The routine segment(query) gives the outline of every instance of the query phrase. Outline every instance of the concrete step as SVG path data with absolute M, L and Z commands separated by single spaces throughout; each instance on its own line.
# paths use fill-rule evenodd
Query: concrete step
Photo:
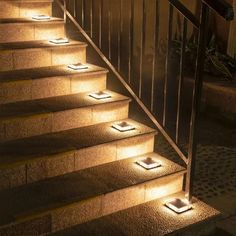
M 26 17 L 30 17 L 34 15 L 47 15 L 51 16 L 52 12 L 52 0 L 36 0 L 38 1 L 32 0 L 26 0 L 28 1 L 20 0 L 1 0 L 0 3 L 0 8 L 2 9 L 0 12 L 0 18 L 13 18 Z
M 86 60 L 86 44 L 82 42 L 72 40 L 68 43 L 62 45 L 58 44 L 53 44 L 48 41 L 38 40 L 33 41 L 18 42 L 8 43 L 0 43 L 0 71 L 6 71 L 40 67 L 53 66 L 65 64 L 71 64 L 80 62 L 85 64 Z
M 31 69 L 17 70 L 5 72 L 0 72 L 0 104 L 10 103 L 20 101 L 50 97 L 63 95 L 96 91 L 102 91 L 106 89 L 106 75 L 108 71 L 103 68 L 88 64 L 89 69 L 80 71 L 70 70 L 66 65 L 58 66 L 37 68 Z
M 71 228 L 54 234 L 49 234 L 52 236 L 63 236 L 94 235 L 99 236 L 117 235 L 128 236 L 132 235 L 149 236 L 162 236 L 166 235 L 185 236 L 197 236 L 208 235 L 214 229 L 216 220 L 219 218 L 219 212 L 206 204 L 195 198 L 193 204 L 193 209 L 180 215 L 174 213 L 163 205 L 170 199 L 181 197 L 185 195 L 181 192 L 169 196 L 133 207 L 89 222 L 72 227 Z
M 38 235 L 50 233 L 70 227 L 94 219 L 155 199 L 163 197 L 173 193 L 179 192 L 182 188 L 183 176 L 185 172 L 184 168 L 159 156 L 158 157 L 163 163 L 162 167 L 148 171 L 139 166 L 135 162 L 137 157 L 125 160 L 118 161 L 57 177 L 9 190 L 1 192 L 0 197 L 0 210 L 1 214 L 0 223 L 0 235 L 11 235 L 16 232 L 20 235 Z
M 44 21 L 34 20 L 29 17 L 27 18 L 5 18 L 0 19 L 0 43 L 15 42 L 21 41 L 21 42 L 25 41 L 36 40 L 47 40 L 52 38 L 56 38 L 65 37 L 65 31 L 64 22 L 62 19 L 53 17 L 49 20 L 48 21 Z
M 0 105 L 0 130 L 2 131 L 0 135 L 0 142 L 17 139 L 55 132 L 92 125 L 100 123 L 124 119 L 128 118 L 129 103 L 130 99 L 126 97 L 110 91 L 105 92 L 113 97 L 102 100 L 97 100 L 89 96 L 89 93 L 76 94 L 29 101 L 20 102 L 2 105 Z
M 46 21 L 40 21 L 34 20 L 30 18 L 7 18 L 5 19 L 0 19 L 0 43 L 13 42 L 23 41 L 38 40 L 47 40 L 52 38 L 56 38 L 65 37 L 64 21 L 62 19 L 56 18 L 51 18 L 50 20 Z
M 7 189 L 17 186 L 22 185 L 55 176 L 111 162 L 118 160 L 148 153 L 153 151 L 154 143 L 154 138 L 156 131 L 148 127 L 129 119 L 127 121 L 134 125 L 137 129 L 127 132 L 119 132 L 111 127 L 114 122 L 110 122 L 55 133 L 22 139 L 14 141 L 10 141 L 0 144 L 0 190 Z

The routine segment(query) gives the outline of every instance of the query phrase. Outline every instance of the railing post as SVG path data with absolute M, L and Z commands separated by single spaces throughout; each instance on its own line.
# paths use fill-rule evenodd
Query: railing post
M 64 23 L 66 23 L 66 19 L 67 15 L 66 17 L 66 11 L 67 7 L 66 4 L 66 0 L 63 0 L 64 12 Z
M 198 43 L 197 58 L 194 84 L 193 95 L 190 128 L 189 142 L 188 153 L 188 157 L 187 172 L 185 190 L 187 199 L 191 202 L 192 198 L 193 190 L 193 181 L 195 169 L 196 154 L 197 148 L 197 135 L 198 117 L 200 109 L 201 101 L 201 95 L 203 79 L 203 74 L 205 58 L 206 41 L 207 33 L 207 26 L 209 14 L 209 10 L 208 6 L 204 3 L 202 3 L 201 10 L 200 28 L 199 30 Z

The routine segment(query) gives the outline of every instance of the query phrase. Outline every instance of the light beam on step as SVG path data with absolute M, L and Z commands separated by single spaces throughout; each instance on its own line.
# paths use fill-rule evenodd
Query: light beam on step
M 31 19 L 38 20 L 43 20 L 41 21 L 46 20 L 44 21 L 49 20 L 52 18 L 50 16 L 46 15 L 35 15 L 31 17 L 33 18 Z
M 192 206 L 187 199 L 184 199 L 176 198 L 169 201 L 170 202 L 165 203 L 165 206 L 172 210 L 173 211 L 179 214 L 180 214 L 192 209 Z
M 122 122 L 115 123 L 112 125 L 112 129 L 113 128 L 121 132 L 125 132 L 130 131 L 135 129 L 135 127 L 131 124 L 127 123 L 129 122 L 124 121 Z
M 147 170 L 155 169 L 156 168 L 161 167 L 161 162 L 153 158 L 149 157 L 146 158 L 141 160 L 137 160 L 136 163 Z
M 68 69 L 69 68 L 73 70 L 81 70 L 88 69 L 88 65 L 80 63 L 76 63 L 78 64 L 74 64 L 68 65 Z
M 65 44 L 69 43 L 69 40 L 66 38 L 56 38 L 58 39 L 53 39 L 49 41 L 50 43 L 57 44 Z
M 97 92 L 89 94 L 89 96 L 98 100 L 103 99 L 111 98 L 111 95 L 105 92 L 101 91 Z

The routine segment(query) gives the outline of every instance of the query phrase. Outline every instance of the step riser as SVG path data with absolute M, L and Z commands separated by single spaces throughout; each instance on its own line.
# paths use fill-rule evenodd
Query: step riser
M 76 171 L 92 167 L 135 156 L 141 155 L 152 152 L 154 147 L 154 135 L 149 134 L 138 137 L 134 137 L 128 139 L 95 146 L 52 156 L 45 157 L 28 163 L 23 163 L 18 165 L 14 167 L 9 168 L 1 169 L 0 173 L 0 190 L 8 189 L 25 184 L 34 182 L 52 177 L 57 176 Z
M 48 78 L 37 79 L 31 80 L 25 80 L 10 82 L 0 83 L 0 104 L 13 103 L 13 102 L 31 100 L 50 97 L 79 93 L 97 91 L 106 89 L 106 73 L 103 74 L 84 76 L 79 75 L 75 76 L 52 77 Z
M 50 23 L 32 24 L 24 23 L 20 24 L 14 23 L 0 24 L 0 43 L 13 42 L 23 41 L 40 40 L 48 40 L 48 39 L 64 37 L 65 35 L 64 23 L 62 22 L 60 23 Z
M 4 9 L 0 11 L 0 18 L 13 18 L 26 17 L 30 17 L 34 15 L 47 15 L 51 16 L 52 12 L 52 6 L 50 2 L 36 2 L 32 3 L 28 2 L 14 2 L 8 1 L 4 2 L 0 2 L 1 9 Z
M 183 174 L 179 174 L 165 177 L 154 181 L 150 181 L 137 185 L 92 198 L 85 201 L 72 204 L 59 209 L 53 210 L 40 216 L 36 219 L 25 219 L 26 221 L 14 226 L 9 226 L 6 228 L 0 230 L 0 235 L 10 235 L 14 232 L 21 232 L 21 235 L 28 235 L 33 231 L 35 235 L 54 232 L 94 219 L 134 206 L 144 203 L 151 200 L 149 196 L 154 187 L 157 194 L 156 193 L 156 198 L 160 198 L 182 190 Z
M 73 46 L 69 46 L 65 48 L 41 49 L 35 49 L 7 51 L 0 51 L 0 71 L 8 71 L 12 70 L 25 69 L 43 67 L 77 63 L 79 62 L 84 63 L 86 62 L 86 48 L 84 47 Z
M 50 113 L 36 115 L 34 116 L 3 121 L 0 121 L 0 130 L 6 131 L 2 133 L 1 132 L 0 141 L 6 141 L 18 139 L 40 135 L 55 132 L 97 124 L 99 123 L 125 119 L 129 117 L 128 116 L 129 102 L 117 102 L 117 103 L 107 104 L 96 106 L 81 108 Z

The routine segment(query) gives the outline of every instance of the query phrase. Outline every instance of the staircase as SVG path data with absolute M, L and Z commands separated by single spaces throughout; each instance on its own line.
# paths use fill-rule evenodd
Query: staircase
M 129 105 L 132 99 L 107 89 L 106 84 L 107 70 L 87 63 L 88 69 L 74 70 L 68 68 L 68 64 L 86 63 L 86 44 L 71 39 L 65 44 L 52 44 L 49 40 L 66 36 L 63 19 L 53 18 L 43 21 L 32 20 L 32 15 L 52 15 L 52 0 L 0 0 L 0 111 L 0 235 L 42 235 L 54 233 L 60 235 L 163 235 L 171 233 L 178 235 L 199 235 L 212 229 L 219 212 L 196 199 L 193 202 L 193 210 L 179 215 L 166 208 L 163 204 L 169 199 L 183 196 L 183 181 L 186 170 L 181 166 L 154 152 L 154 141 L 157 131 L 129 118 Z M 137 160 L 145 159 L 151 157 L 161 162 L 161 168 L 147 170 L 136 164 Z M 136 129 L 125 132 L 121 132 L 113 128 L 112 124 L 125 121 Z M 90 94 L 98 91 L 104 91 L 112 97 L 105 99 L 93 99 Z

